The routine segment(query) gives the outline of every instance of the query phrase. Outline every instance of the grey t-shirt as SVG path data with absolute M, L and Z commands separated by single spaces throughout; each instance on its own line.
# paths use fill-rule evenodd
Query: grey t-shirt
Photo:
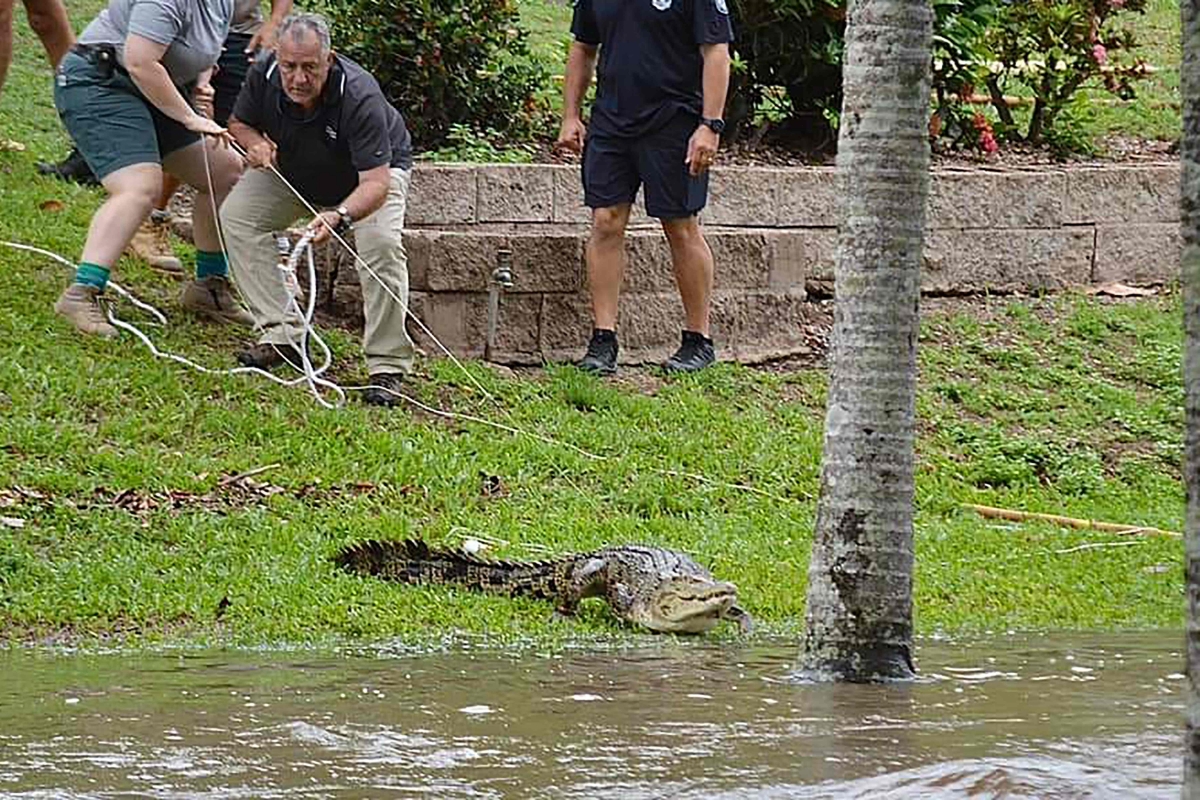
M 231 32 L 242 34 L 255 34 L 263 24 L 263 19 L 260 8 L 260 0 L 234 0 L 234 11 Z
M 118 47 L 118 60 L 124 66 L 124 44 L 128 34 L 135 34 L 168 47 L 162 61 L 173 82 L 179 85 L 191 83 L 205 70 L 216 64 L 233 18 L 234 0 L 110 0 L 108 5 L 87 27 L 79 38 L 80 44 L 110 44 Z

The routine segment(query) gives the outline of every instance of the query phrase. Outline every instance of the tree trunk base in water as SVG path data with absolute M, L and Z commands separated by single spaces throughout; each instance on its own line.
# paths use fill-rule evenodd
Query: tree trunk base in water
M 806 682 L 819 682 L 880 683 L 915 680 L 916 672 L 909 647 L 899 646 L 875 645 L 856 649 L 843 647 L 838 648 L 840 656 L 824 655 L 809 647 L 802 653 L 796 669 L 791 674 L 793 679 Z

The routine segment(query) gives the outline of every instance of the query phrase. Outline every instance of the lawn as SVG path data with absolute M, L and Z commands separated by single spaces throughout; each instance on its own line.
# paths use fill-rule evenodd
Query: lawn
M 622 639 L 628 636 L 594 600 L 575 624 L 555 623 L 544 604 L 390 585 L 340 574 L 329 559 L 343 545 L 366 538 L 416 536 L 453 545 L 469 537 L 498 541 L 491 554 L 520 559 L 634 540 L 684 549 L 739 588 L 763 635 L 793 635 L 800 625 L 818 482 L 825 376 L 820 369 L 760 370 L 726 363 L 691 379 L 665 380 L 645 370 L 605 383 L 560 366 L 513 374 L 480 365 L 424 360 L 413 390 L 426 403 L 520 428 L 520 436 L 464 420 L 447 421 L 410 409 L 321 409 L 307 395 L 251 378 L 205 375 L 155 358 L 127 337 L 116 343 L 78 337 L 50 309 L 70 274 L 48 258 L 0 248 L 9 293 L 0 308 L 0 599 L 0 641 L 86 641 L 117 636 L 136 641 L 302 643 L 388 638 L 421 647 L 461 638 L 494 642 Z M 927 303 L 922 337 L 919 406 L 916 622 L 921 633 L 993 630 L 1138 628 L 1182 625 L 1181 546 L 1175 539 L 1125 538 L 1036 524 L 997 524 L 960 509 L 967 502 L 1180 530 L 1183 510 L 1180 301 L 1171 294 L 1118 302 L 1081 295 Z M 98 193 L 40 177 L 33 161 L 65 152 L 40 51 L 18 13 L 18 59 L 0 103 L 0 137 L 24 142 L 25 152 L 0 152 L 0 236 L 77 258 Z M 172 322 L 151 331 L 159 346 L 214 367 L 228 366 L 240 336 L 181 318 L 172 281 L 123 260 L 114 277 L 165 310 Z M 356 335 L 332 333 L 342 380 L 362 378 Z M 247 482 L 226 477 L 270 466 Z

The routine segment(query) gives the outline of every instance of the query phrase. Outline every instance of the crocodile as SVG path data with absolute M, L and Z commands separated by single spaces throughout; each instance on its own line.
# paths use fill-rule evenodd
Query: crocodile
M 433 550 L 424 540 L 412 539 L 401 541 L 370 540 L 351 545 L 336 554 L 334 561 L 347 571 L 410 584 L 460 586 L 477 591 L 553 601 L 558 615 L 573 617 L 582 598 L 604 596 L 616 617 L 654 632 L 700 634 L 712 629 L 723 619 L 737 623 L 742 631 L 749 634 L 754 624 L 749 614 L 737 604 L 737 589 L 732 583 L 715 580 L 710 572 L 683 553 L 653 546 L 620 545 L 538 561 L 489 560 L 460 550 Z

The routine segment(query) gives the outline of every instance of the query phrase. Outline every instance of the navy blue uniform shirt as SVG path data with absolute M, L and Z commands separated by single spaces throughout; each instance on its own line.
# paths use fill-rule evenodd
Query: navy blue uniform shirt
M 681 110 L 699 117 L 702 109 L 702 60 L 700 45 L 732 42 L 733 33 L 726 0 L 576 0 L 572 26 L 574 38 L 581 43 L 600 46 L 597 93 L 589 130 L 594 134 L 618 136 L 639 136 L 667 124 Z
M 337 206 L 359 185 L 358 173 L 382 166 L 406 169 L 412 168 L 411 139 L 401 115 L 386 99 L 375 78 L 350 59 L 336 55 L 320 104 L 310 115 L 289 100 L 283 90 L 274 55 L 252 67 L 238 97 L 233 113 L 237 119 L 271 138 L 277 146 L 278 170 L 311 202 L 323 206 Z

